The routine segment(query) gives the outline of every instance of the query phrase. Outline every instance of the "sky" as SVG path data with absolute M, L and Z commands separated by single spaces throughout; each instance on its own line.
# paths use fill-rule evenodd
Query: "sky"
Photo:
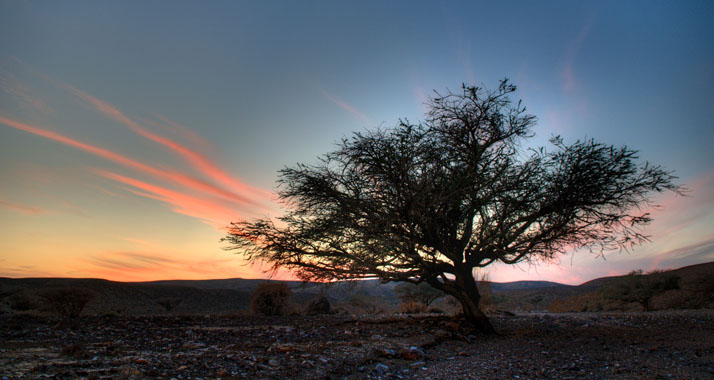
M 401 117 L 414 122 L 424 119 L 425 101 L 437 91 L 458 90 L 463 83 L 495 87 L 505 76 L 519 87 L 516 96 L 539 119 L 529 146 L 547 146 L 549 137 L 559 135 L 569 142 L 585 138 L 638 150 L 640 158 L 673 171 L 689 191 L 687 196 L 656 195 L 655 221 L 646 229 L 652 240 L 628 252 L 570 252 L 552 263 L 491 266 L 487 270 L 493 281 L 545 280 L 576 284 L 598 277 L 714 261 L 714 36 L 714 3 L 710 1 L 465 1 L 253 1 L 200 2 L 168 1 L 0 1 L 0 277 L 95 277 L 123 281 L 144 281 L 165 279 L 266 278 L 265 266 L 247 264 L 220 241 L 229 222 L 279 216 L 285 211 L 275 195 L 278 169 L 298 163 L 314 163 L 317 157 L 334 149 L 336 141 L 355 132 L 394 126 Z

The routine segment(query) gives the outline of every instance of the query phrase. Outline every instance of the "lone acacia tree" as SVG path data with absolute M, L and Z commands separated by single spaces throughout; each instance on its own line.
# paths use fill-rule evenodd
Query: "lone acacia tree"
M 671 172 L 647 163 L 637 163 L 637 152 L 626 147 L 619 148 L 588 140 L 567 145 L 559 136 L 551 139 L 554 149 L 523 149 L 523 140 L 530 138 L 537 119 L 511 98 L 517 88 L 504 79 L 496 90 L 464 86 L 461 92 L 440 94 L 430 100 L 426 121 L 416 124 L 401 119 L 397 127 L 358 133 L 339 142 L 336 150 L 321 157 L 315 165 L 300 164 L 280 170 L 280 196 L 289 209 L 276 223 L 269 219 L 232 223 L 224 241 L 251 261 L 263 261 L 289 269 L 306 282 L 370 278 L 428 284 L 457 298 L 467 319 L 485 333 L 494 329 L 478 306 L 480 297 L 473 274 L 474 270 L 498 262 L 514 264 L 524 261 L 548 260 L 569 249 L 586 248 L 603 250 L 629 248 L 646 240 L 641 227 L 652 220 L 641 208 L 650 204 L 651 192 L 680 191 Z

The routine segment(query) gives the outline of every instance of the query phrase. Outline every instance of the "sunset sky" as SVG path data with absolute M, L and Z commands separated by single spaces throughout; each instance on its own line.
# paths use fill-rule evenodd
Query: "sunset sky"
M 221 238 L 229 221 L 281 215 L 282 209 L 274 196 L 278 169 L 301 162 L 314 163 L 316 157 L 333 149 L 337 140 L 359 130 L 394 126 L 400 118 L 421 121 L 431 90 L 459 89 L 462 83 L 495 87 L 504 76 L 520 87 L 517 95 L 538 120 L 531 146 L 547 145 L 551 136 L 560 135 L 568 142 L 586 138 L 639 150 L 641 158 L 673 171 L 690 191 L 687 197 L 659 196 L 654 223 L 647 228 L 652 240 L 630 252 L 613 252 L 599 258 L 584 250 L 562 257 L 559 264 L 488 268 L 493 281 L 548 280 L 572 284 L 636 269 L 674 268 L 714 260 L 714 1 L 503 1 L 495 2 L 341 1 L 111 1 L 0 1 L 0 277 L 94 277 L 125 281 L 265 277 L 261 267 L 245 265 L 240 256 L 222 249 Z

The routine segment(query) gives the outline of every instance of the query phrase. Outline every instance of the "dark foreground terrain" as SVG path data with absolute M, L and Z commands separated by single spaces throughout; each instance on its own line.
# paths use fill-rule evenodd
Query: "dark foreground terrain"
M 22 315 L 2 319 L 0 327 L 0 372 L 4 379 L 26 378 L 93 379 L 111 378 L 212 379 L 339 379 L 527 379 L 531 378 L 658 379 L 714 379 L 714 310 L 629 313 L 530 314 L 492 317 L 500 336 L 484 337 L 463 326 L 458 319 L 443 316 L 360 318 L 325 316 L 318 317 L 158 316 L 145 317 L 123 316 L 88 317 L 75 329 L 54 329 L 50 320 Z

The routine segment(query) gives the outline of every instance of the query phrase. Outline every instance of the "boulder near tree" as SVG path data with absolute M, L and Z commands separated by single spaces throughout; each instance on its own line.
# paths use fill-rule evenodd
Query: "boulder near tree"
M 519 101 L 512 100 L 516 87 L 504 79 L 495 90 L 464 85 L 459 92 L 438 93 L 429 102 L 425 121 L 415 124 L 402 119 L 395 128 L 370 130 L 341 139 L 335 150 L 322 156 L 315 164 L 300 164 L 280 170 L 280 195 L 289 209 L 277 221 L 266 219 L 233 222 L 225 239 L 228 247 L 252 261 L 270 262 L 274 269 L 287 268 L 306 281 L 324 281 L 375 278 L 385 281 L 423 282 L 458 299 L 468 321 L 484 332 L 494 332 L 491 323 L 479 307 L 480 297 L 473 271 L 498 262 L 509 264 L 549 260 L 571 249 L 587 248 L 595 251 L 628 248 L 648 239 L 641 228 L 652 220 L 644 209 L 650 205 L 652 192 L 681 191 L 672 173 L 646 162 L 639 162 L 636 150 L 608 145 L 590 139 L 567 144 L 560 136 L 551 137 L 552 148 L 526 148 L 536 120 Z

